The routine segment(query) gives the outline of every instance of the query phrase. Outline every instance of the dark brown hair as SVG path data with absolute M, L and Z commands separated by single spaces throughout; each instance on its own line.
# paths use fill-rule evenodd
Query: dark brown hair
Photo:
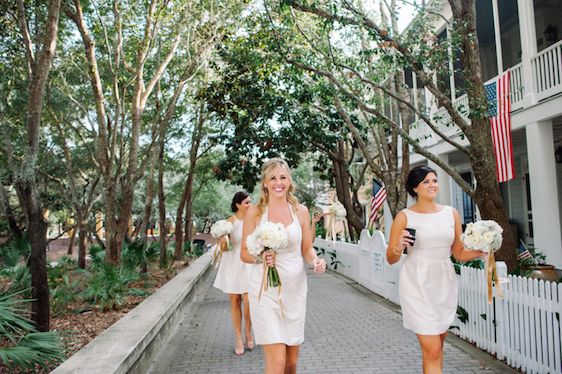
M 246 191 L 238 191 L 233 197 L 231 204 L 231 208 L 232 212 L 236 213 L 238 210 L 237 204 L 241 204 L 249 195 Z
M 436 174 L 435 170 L 425 165 L 421 165 L 411 169 L 407 177 L 405 185 L 407 191 L 412 197 L 417 198 L 417 193 L 413 190 L 426 178 L 427 174 L 432 173 Z

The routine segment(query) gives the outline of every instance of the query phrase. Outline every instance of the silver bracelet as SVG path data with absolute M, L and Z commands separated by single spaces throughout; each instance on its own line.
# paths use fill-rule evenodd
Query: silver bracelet
M 257 255 L 254 256 L 255 262 L 255 264 L 259 264 L 263 263 L 263 258 L 261 256 Z

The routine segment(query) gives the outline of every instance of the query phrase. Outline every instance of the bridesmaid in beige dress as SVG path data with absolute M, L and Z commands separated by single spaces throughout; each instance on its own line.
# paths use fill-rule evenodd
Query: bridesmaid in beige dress
M 298 203 L 293 194 L 294 188 L 289 168 L 284 160 L 275 158 L 265 162 L 262 168 L 260 199 L 258 204 L 249 208 L 244 221 L 241 254 L 241 259 L 249 264 L 248 269 L 248 292 L 251 316 L 255 338 L 255 343 L 261 345 L 264 353 L 266 374 L 281 373 L 290 374 L 296 372 L 299 349 L 304 340 L 304 327 L 306 311 L 307 280 L 304 265 L 304 260 L 317 272 L 324 272 L 326 268 L 325 260 L 318 258 L 312 245 L 311 222 L 308 208 Z M 284 224 L 289 236 L 287 248 L 280 249 L 274 257 L 269 251 L 256 258 L 247 251 L 246 238 L 260 223 L 267 221 Z M 261 264 L 264 260 L 268 266 L 276 265 L 282 285 L 279 298 L 279 288 L 270 288 L 259 297 L 264 268 Z
M 233 249 L 230 251 L 223 253 L 214 283 L 214 286 L 229 295 L 230 303 L 231 317 L 236 337 L 234 353 L 240 357 L 245 351 L 245 347 L 249 350 L 254 349 L 254 343 L 251 331 L 251 324 L 248 299 L 247 270 L 248 265 L 244 263 L 240 260 L 240 252 L 242 233 L 243 220 L 249 207 L 251 206 L 251 198 L 247 192 L 243 191 L 239 191 L 233 197 L 231 204 L 231 209 L 234 214 L 227 219 L 233 224 L 232 232 L 230 236 L 230 243 Z M 246 340 L 246 346 L 244 342 L 242 335 L 242 319 L 244 319 Z
M 451 254 L 459 261 L 468 261 L 484 255 L 482 251 L 465 250 L 460 238 L 462 233 L 459 213 L 453 207 L 437 204 L 435 200 L 439 189 L 435 171 L 427 166 L 418 166 L 410 171 L 406 183 L 406 189 L 410 195 L 416 199 L 416 203 L 398 213 L 392 224 L 389 244 L 387 250 L 387 260 L 391 265 L 399 260 L 404 250 L 408 246 L 408 254 L 400 269 L 399 294 L 404 327 L 416 333 L 422 352 L 423 374 L 440 374 L 443 368 L 443 346 L 449 327 L 454 320 L 457 307 L 457 278 L 450 258 Z M 415 229 L 415 240 L 405 228 Z

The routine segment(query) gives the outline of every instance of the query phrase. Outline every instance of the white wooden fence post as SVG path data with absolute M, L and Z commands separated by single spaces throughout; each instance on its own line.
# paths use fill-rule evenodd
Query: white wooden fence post
M 500 282 L 504 279 L 507 279 L 508 272 L 506 263 L 502 261 L 498 261 L 496 264 L 497 271 L 496 288 L 501 285 L 504 296 L 502 297 L 498 297 L 497 291 L 494 298 L 495 304 L 495 316 L 496 348 L 496 352 L 498 359 L 502 360 L 506 355 L 506 343 L 509 326 L 507 312 L 506 298 L 508 283 L 504 283 Z

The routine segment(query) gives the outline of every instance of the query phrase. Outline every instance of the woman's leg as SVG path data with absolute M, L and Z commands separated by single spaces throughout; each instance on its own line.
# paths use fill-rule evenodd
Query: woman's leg
M 229 294 L 230 300 L 231 314 L 232 322 L 236 337 L 235 350 L 235 354 L 240 355 L 244 353 L 244 344 L 241 331 L 241 317 L 242 319 L 241 310 L 241 295 L 235 294 Z
M 286 358 L 285 369 L 284 374 L 296 374 L 297 370 L 297 364 L 300 347 L 300 345 L 296 345 L 298 346 L 286 346 Z
M 248 294 L 247 293 L 242 295 L 243 304 L 243 312 L 245 324 L 245 328 L 246 344 L 248 349 L 251 350 L 254 348 L 254 341 L 252 335 L 251 325 L 250 310 L 249 305 Z
M 418 339 L 421 347 L 422 352 L 423 372 L 425 374 L 442 374 L 443 358 L 443 341 L 440 335 L 421 335 L 417 334 Z
M 444 332 L 444 333 L 440 335 L 441 343 L 441 370 L 443 370 L 444 356 L 444 345 L 445 339 L 448 333 L 449 332 Z
M 286 344 L 269 344 L 267 345 L 261 345 L 264 354 L 265 364 L 265 374 L 284 374 L 285 370 L 286 360 Z

